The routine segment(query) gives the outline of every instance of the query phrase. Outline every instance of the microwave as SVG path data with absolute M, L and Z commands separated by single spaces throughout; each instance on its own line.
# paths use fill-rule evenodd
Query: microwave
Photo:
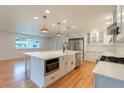
M 55 59 L 46 60 L 45 63 L 45 75 L 51 74 L 52 73 L 58 70 L 59 68 L 59 58 L 53 58 Z

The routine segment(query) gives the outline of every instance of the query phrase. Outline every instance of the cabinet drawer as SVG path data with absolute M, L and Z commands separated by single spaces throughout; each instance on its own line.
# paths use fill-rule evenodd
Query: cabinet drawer
M 68 59 L 74 61 L 75 59 L 75 55 L 70 55 L 69 54 Z
M 67 61 L 67 56 L 62 56 L 61 58 L 60 56 L 60 60 L 59 58 L 60 62 Z
M 56 81 L 59 77 L 59 71 L 57 71 L 47 76 L 45 76 L 45 87 L 46 87 Z

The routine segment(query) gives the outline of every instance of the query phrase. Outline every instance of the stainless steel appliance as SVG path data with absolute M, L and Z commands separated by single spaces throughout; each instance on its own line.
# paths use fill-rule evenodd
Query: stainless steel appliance
M 82 56 L 81 53 L 76 53 L 76 67 L 79 67 L 81 63 Z
M 45 75 L 51 74 L 52 73 L 58 70 L 59 68 L 59 58 L 53 58 L 55 59 L 46 60 L 45 65 Z
M 84 38 L 72 38 L 68 40 L 69 46 L 69 50 L 77 51 L 81 51 L 83 53 L 77 53 L 76 56 L 76 66 L 77 68 L 80 64 L 82 59 L 83 61 L 84 59 Z

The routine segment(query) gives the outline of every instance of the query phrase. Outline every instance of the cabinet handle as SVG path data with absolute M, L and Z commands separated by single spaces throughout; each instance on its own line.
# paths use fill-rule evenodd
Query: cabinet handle
M 56 78 L 54 77 L 50 78 L 52 79 Z

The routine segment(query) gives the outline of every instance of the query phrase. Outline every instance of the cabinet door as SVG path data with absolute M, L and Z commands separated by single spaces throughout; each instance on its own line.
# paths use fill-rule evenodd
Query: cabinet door
M 124 34 L 124 5 L 122 5 L 121 10 L 122 10 L 121 15 L 122 17 L 121 22 L 122 20 L 121 24 L 122 22 L 121 27 L 121 33 Z
M 117 37 L 117 41 L 121 41 L 124 37 L 124 6 L 120 5 L 121 6 L 117 6 L 117 25 L 120 27 L 118 36 Z
M 66 69 L 66 71 L 67 73 L 74 69 L 76 64 L 76 62 L 75 55 L 69 55 L 68 58 Z
M 59 67 L 60 73 L 60 77 L 65 75 L 66 73 L 67 60 L 67 56 L 62 56 L 61 58 L 60 56 Z
M 103 42 L 104 38 L 104 33 L 103 32 L 99 32 L 99 43 L 105 43 Z
M 118 5 L 117 8 L 117 14 L 116 12 L 117 16 L 116 14 L 117 18 L 117 26 L 120 27 L 121 27 L 121 23 L 122 15 L 122 7 Z M 119 29 L 120 34 L 121 33 L 121 29 Z
M 98 43 L 98 32 L 96 31 L 92 32 L 91 33 L 91 43 Z
M 90 44 L 90 37 L 91 37 L 89 32 L 88 34 L 87 32 L 87 43 Z
M 58 79 L 59 79 L 59 71 L 57 71 L 47 76 L 45 76 L 45 86 L 43 87 L 46 87 L 54 82 Z

